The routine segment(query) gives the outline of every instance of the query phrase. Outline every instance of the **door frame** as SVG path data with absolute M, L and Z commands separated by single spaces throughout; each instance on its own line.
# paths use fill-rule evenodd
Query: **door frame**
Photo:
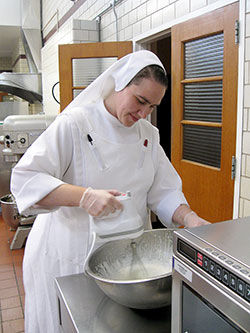
M 245 29 L 240 29 L 240 39 L 238 47 L 238 81 L 237 104 L 236 136 L 236 149 L 235 153 L 236 161 L 236 170 L 234 184 L 233 211 L 233 219 L 238 218 L 240 209 L 240 187 L 241 175 L 242 153 L 242 143 L 243 121 L 243 104 L 244 82 L 244 54 L 245 50 L 244 46 L 245 34 Z M 243 28 L 245 25 L 245 1 L 226 0 L 224 1 L 219 1 L 197 10 L 177 19 L 171 20 L 154 29 L 149 30 L 145 33 L 139 35 L 132 39 L 135 51 L 143 49 L 150 49 L 150 44 L 158 40 L 171 35 L 171 27 L 175 25 L 189 20 L 236 2 L 239 2 L 239 22 Z

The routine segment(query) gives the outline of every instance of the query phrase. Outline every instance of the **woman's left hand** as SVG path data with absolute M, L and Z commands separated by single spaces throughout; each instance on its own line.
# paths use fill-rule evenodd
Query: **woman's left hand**
M 193 211 L 192 211 L 188 213 L 184 216 L 184 226 L 187 228 L 200 226 L 209 224 L 211 223 L 207 221 L 200 217 Z

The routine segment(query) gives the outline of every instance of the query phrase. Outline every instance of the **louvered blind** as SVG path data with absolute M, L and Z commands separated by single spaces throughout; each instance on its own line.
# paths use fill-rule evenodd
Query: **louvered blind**
M 185 84 L 184 89 L 184 119 L 213 122 L 221 122 L 222 116 L 222 80 L 218 81 L 205 82 L 197 83 Z
M 185 79 L 192 78 L 215 76 L 223 75 L 223 57 L 224 37 L 223 33 L 222 33 L 193 41 L 185 43 Z
M 221 146 L 221 132 L 222 110 L 223 82 L 223 59 L 224 37 L 222 33 L 216 35 L 210 36 L 193 41 L 184 43 L 184 72 L 185 80 L 183 90 L 183 118 L 186 122 L 183 126 L 183 158 L 192 161 L 220 168 Z M 201 122 L 211 123 L 211 128 L 209 125 L 203 126 Z M 188 124 L 189 121 L 193 123 Z
M 217 128 L 201 126 L 184 125 L 184 135 L 183 154 L 183 158 L 189 160 L 208 165 L 220 168 L 221 137 L 221 128 Z
M 72 62 L 72 66 L 73 84 L 74 88 L 81 87 L 85 87 L 89 85 L 91 83 L 102 73 L 107 69 L 114 63 L 117 61 L 117 57 L 110 57 L 106 58 L 89 58 L 73 59 Z M 83 90 L 81 89 L 74 89 L 73 92 L 73 98 L 74 98 Z

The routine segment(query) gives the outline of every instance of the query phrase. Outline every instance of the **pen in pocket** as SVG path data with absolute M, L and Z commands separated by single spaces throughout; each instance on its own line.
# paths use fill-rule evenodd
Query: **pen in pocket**
M 147 148 L 148 144 L 148 141 L 149 140 L 145 139 L 143 145 L 139 160 L 138 164 L 138 168 L 142 168 L 144 161 Z
M 104 162 L 98 149 L 96 146 L 95 142 L 91 136 L 89 135 L 91 134 L 87 134 L 87 138 L 90 144 L 90 148 L 99 166 L 101 170 L 103 170 L 107 169 L 107 167 Z

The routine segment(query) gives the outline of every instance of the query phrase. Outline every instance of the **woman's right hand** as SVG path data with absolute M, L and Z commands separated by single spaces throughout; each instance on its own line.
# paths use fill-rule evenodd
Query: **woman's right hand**
M 84 192 L 79 204 L 79 207 L 85 209 L 88 213 L 89 214 L 95 217 L 105 216 L 111 213 L 113 213 L 117 210 L 122 209 L 122 203 L 114 197 L 119 195 L 123 194 L 122 193 L 116 190 L 99 190 L 93 189 L 89 187 Z

